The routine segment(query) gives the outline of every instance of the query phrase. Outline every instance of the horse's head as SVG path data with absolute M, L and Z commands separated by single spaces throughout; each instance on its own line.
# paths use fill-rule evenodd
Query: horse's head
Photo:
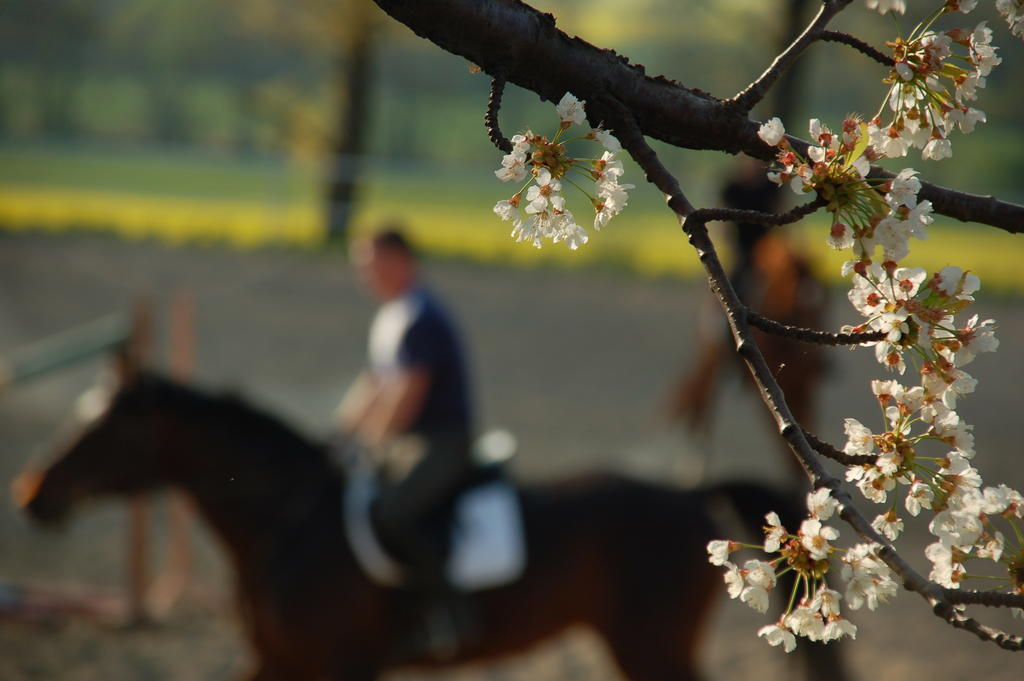
M 79 398 L 76 407 L 74 435 L 59 450 L 46 468 L 25 471 L 14 483 L 15 500 L 33 517 L 43 522 L 60 520 L 80 501 L 106 495 L 130 494 L 152 488 L 163 481 L 160 445 L 166 436 L 158 404 L 164 380 L 151 375 L 141 374 L 115 391 L 95 387 Z

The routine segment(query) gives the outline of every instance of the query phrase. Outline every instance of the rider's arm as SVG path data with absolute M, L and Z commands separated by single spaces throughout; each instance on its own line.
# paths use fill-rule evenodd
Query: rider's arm
M 387 381 L 380 383 L 376 398 L 372 406 L 366 414 L 358 430 L 360 434 L 368 443 L 377 444 L 396 434 L 405 432 L 421 412 L 430 386 L 431 375 L 428 369 L 416 367 L 410 367 L 400 371 L 393 376 L 389 376 Z
M 370 371 L 364 371 L 349 387 L 336 410 L 334 416 L 337 426 L 342 432 L 355 433 L 359 432 L 380 398 L 381 387 L 380 383 Z

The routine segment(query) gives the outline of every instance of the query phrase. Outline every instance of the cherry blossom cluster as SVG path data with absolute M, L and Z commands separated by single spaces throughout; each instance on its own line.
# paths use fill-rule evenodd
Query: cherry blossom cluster
M 556 243 L 564 241 L 572 251 L 588 241 L 587 231 L 577 223 L 562 194 L 563 182 L 573 185 L 586 195 L 595 212 L 593 226 L 598 231 L 624 209 L 628 201 L 628 191 L 635 185 L 619 183 L 624 167 L 616 157 L 621 150 L 619 142 L 610 132 L 597 127 L 576 138 L 564 139 L 563 135 L 574 125 L 582 125 L 586 122 L 584 102 L 567 92 L 556 107 L 561 122 L 559 130 L 550 138 L 527 131 L 512 137 L 513 150 L 503 158 L 501 168 L 494 172 L 498 179 L 508 182 L 526 182 L 510 198 L 498 201 L 493 210 L 501 219 L 513 222 L 512 236 L 518 241 L 526 241 L 540 249 L 544 238 Z M 579 140 L 597 140 L 606 149 L 598 159 L 573 158 L 568 155 L 567 144 Z M 574 172 L 580 181 L 593 184 L 592 193 L 571 178 Z
M 966 328 L 972 342 L 963 344 L 951 333 L 935 343 L 953 342 L 938 352 L 951 363 L 938 371 L 928 361 L 922 364 L 920 385 L 908 388 L 895 380 L 874 380 L 871 387 L 881 408 L 884 428 L 876 434 L 852 417 L 845 421 L 847 440 L 844 452 L 870 460 L 847 468 L 846 479 L 854 483 L 866 499 L 889 507 L 872 521 L 873 528 L 892 542 L 896 540 L 904 528 L 900 507 L 914 518 L 927 509 L 931 515 L 929 531 L 938 539 L 924 551 L 933 568 L 928 578 L 951 589 L 970 578 L 986 579 L 988 586 L 1006 587 L 1009 592 L 1024 594 L 1024 535 L 1021 530 L 1024 513 L 1024 495 L 1004 485 L 983 488 L 982 476 L 970 463 L 975 454 L 973 430 L 955 411 L 957 397 L 974 389 L 975 380 L 954 366 L 953 359 L 966 364 L 977 352 L 993 350 L 997 344 L 990 327 L 972 318 Z M 921 449 L 930 441 L 941 447 L 940 456 L 929 456 Z M 994 566 L 967 569 L 968 561 L 994 561 Z M 1010 546 L 999 525 L 1007 527 L 1011 537 Z
M 1024 0 L 996 0 L 995 4 L 998 12 L 1004 17 L 1010 29 L 1012 34 L 1020 38 L 1024 39 Z
M 826 208 L 832 215 L 829 244 L 838 249 L 854 246 L 866 249 L 877 237 L 894 246 L 900 237 L 923 236 L 923 226 L 931 222 L 930 203 L 926 202 L 916 205 L 916 193 L 919 183 L 913 176 L 913 171 L 905 171 L 890 184 L 888 193 L 879 193 L 878 182 L 869 182 L 866 178 L 871 161 L 880 157 L 874 146 L 870 144 L 869 126 L 853 115 L 844 120 L 841 132 L 834 133 L 817 119 L 810 120 L 809 130 L 812 143 L 805 157 L 790 147 L 782 122 L 776 117 L 760 127 L 758 135 L 767 144 L 778 147 L 775 166 L 768 174 L 769 179 L 779 185 L 788 185 L 798 194 L 814 192 L 828 202 Z
M 808 516 L 794 535 L 782 525 L 777 513 L 767 513 L 763 545 L 745 545 L 735 541 L 715 540 L 707 545 L 710 563 L 727 568 L 724 577 L 730 598 L 737 598 L 759 612 L 767 613 L 771 591 L 788 575 L 791 584 L 786 608 L 775 623 L 762 627 L 757 634 L 773 646 L 782 646 L 787 653 L 795 649 L 797 636 L 826 643 L 846 636 L 856 638 L 857 627 L 841 614 L 840 601 L 845 599 L 851 611 L 866 606 L 872 610 L 896 595 L 898 584 L 889 568 L 876 555 L 878 545 L 860 544 L 845 550 L 832 545 L 839 536 L 839 530 L 823 523 L 832 517 L 839 506 L 826 487 L 807 495 Z M 731 553 L 744 548 L 759 549 L 778 556 L 768 561 L 755 559 L 747 560 L 741 568 L 729 560 Z M 832 589 L 825 580 L 835 560 L 841 565 L 838 578 L 844 593 Z
M 986 120 L 985 113 L 968 104 L 977 99 L 978 90 L 984 87 L 992 68 L 1002 62 L 991 43 L 992 32 L 983 21 L 972 30 L 958 28 L 942 32 L 931 30 L 932 25 L 941 15 L 958 11 L 966 14 L 975 8 L 977 0 L 961 1 L 948 0 L 906 38 L 899 37 L 887 44 L 892 48 L 894 64 L 884 82 L 890 86 L 887 96 L 876 116 L 872 119 L 870 132 L 874 146 L 879 153 L 892 158 L 905 156 L 910 148 L 920 148 L 923 159 L 939 160 L 953 155 L 949 134 L 958 127 L 964 134 L 972 132 L 976 124 Z M 879 11 L 904 11 L 903 3 L 874 3 Z M 883 124 L 883 114 L 887 104 L 892 115 Z
M 947 2 L 920 26 L 910 38 L 893 41 L 895 64 L 887 80 L 891 85 L 887 101 L 895 116 L 886 127 L 878 115 L 868 124 L 851 115 L 835 134 L 815 118 L 810 124 L 811 143 L 804 156 L 791 147 L 781 120 L 775 118 L 759 127 L 760 139 L 779 150 L 768 178 L 801 194 L 814 192 L 833 215 L 828 242 L 835 249 L 850 249 L 852 256 L 842 267 L 843 276 L 852 278 L 848 299 L 865 320 L 843 332 L 883 332 L 882 340 L 869 343 L 880 365 L 903 377 L 910 365 L 917 380 L 905 386 L 900 379 L 873 380 L 870 386 L 881 411 L 882 427 L 875 432 L 852 417 L 845 420 L 845 454 L 856 459 L 844 476 L 867 500 L 884 506 L 871 525 L 889 543 L 900 538 L 906 515 L 925 518 L 935 540 L 924 552 L 932 567 L 928 579 L 952 589 L 971 579 L 984 580 L 985 589 L 1024 594 L 1024 494 L 1003 485 L 986 487 L 972 460 L 975 454 L 973 430 L 956 411 L 958 400 L 973 392 L 978 382 L 962 369 L 980 354 L 998 349 L 994 321 L 964 314 L 982 284 L 976 275 L 952 265 L 934 273 L 900 263 L 910 253 L 910 238 L 926 239 L 932 211 L 931 202 L 917 199 L 922 184 L 910 167 L 887 179 L 868 179 L 869 162 L 880 158 L 905 156 L 909 147 L 923 148 L 923 157 L 937 159 L 951 155 L 947 135 L 955 126 L 968 133 L 985 114 L 966 106 L 998 61 L 987 26 L 936 33 L 929 28 L 942 13 L 971 11 L 977 2 Z M 741 569 L 727 559 L 742 543 L 715 541 L 708 546 L 712 564 L 727 566 L 726 581 L 730 595 L 765 613 L 771 588 L 789 570 L 797 574 L 788 607 L 779 620 L 758 633 L 770 643 L 792 651 L 798 636 L 825 641 L 857 631 L 838 614 L 838 593 L 829 591 L 822 578 L 838 560 L 847 603 L 853 610 L 866 603 L 870 609 L 896 594 L 896 580 L 877 554 L 878 545 L 862 544 L 846 550 L 833 546 L 839 532 L 821 523 L 833 513 L 835 503 L 822 488 L 808 497 L 809 516 L 795 535 L 784 529 L 775 513 L 767 516 L 765 551 L 780 556 L 770 561 L 750 560 Z M 1022 19 L 1020 2 L 999 4 L 1013 30 Z M 903 13 L 905 3 L 867 0 L 870 8 Z M 966 54 L 954 58 L 954 47 L 963 47 Z

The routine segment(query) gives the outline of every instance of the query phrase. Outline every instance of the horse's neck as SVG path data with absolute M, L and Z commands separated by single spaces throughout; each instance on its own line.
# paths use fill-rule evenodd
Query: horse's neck
M 250 560 L 254 554 L 272 549 L 275 543 L 298 527 L 310 527 L 308 520 L 327 496 L 340 494 L 340 477 L 329 465 L 306 452 L 265 452 L 266 443 L 247 441 L 245 437 L 232 438 L 229 431 L 204 432 L 190 424 L 182 424 L 175 450 L 191 452 L 189 457 L 181 457 L 174 463 L 173 482 L 192 496 L 202 514 L 239 562 Z

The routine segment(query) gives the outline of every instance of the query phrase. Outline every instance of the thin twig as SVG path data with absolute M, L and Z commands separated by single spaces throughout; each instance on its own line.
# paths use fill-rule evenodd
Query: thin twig
M 933 604 L 933 613 L 943 619 L 953 627 L 974 633 L 982 641 L 991 642 L 1003 649 L 1016 652 L 1024 650 L 1024 637 L 1017 635 L 1012 635 L 1005 632 L 980 623 L 975 619 L 967 616 L 944 600 Z
M 951 603 L 960 604 L 975 604 L 990 607 L 1001 607 L 1024 608 L 1024 595 L 989 592 L 967 591 L 955 589 L 945 589 L 944 598 Z
M 484 117 L 484 121 L 490 140 L 499 150 L 507 154 L 512 152 L 513 147 L 511 141 L 503 135 L 500 129 L 498 117 L 506 81 L 504 76 L 497 75 L 492 78 L 487 109 Z
M 597 99 L 590 108 L 590 115 L 605 121 L 615 121 L 610 127 L 615 130 L 616 136 L 622 146 L 645 172 L 646 179 L 662 192 L 670 209 L 677 214 L 684 217 L 695 210 L 670 172 L 662 163 L 654 150 L 647 142 L 631 110 L 613 97 L 606 95 Z
M 826 200 L 818 196 L 812 201 L 798 206 L 784 213 L 770 213 L 745 209 L 724 208 L 702 209 L 707 221 L 730 221 L 740 223 L 752 223 L 766 225 L 779 226 L 794 223 L 828 204 Z
M 767 93 L 784 72 L 797 60 L 807 47 L 820 37 L 821 33 L 834 16 L 848 5 L 853 0 L 826 0 L 820 10 L 801 35 L 796 38 L 772 63 L 758 78 L 727 102 L 744 113 L 749 112 Z
M 849 34 L 842 32 L 830 30 L 822 30 L 819 35 L 819 40 L 841 43 L 849 46 L 859 51 L 878 62 L 890 68 L 894 66 L 895 62 L 893 58 L 885 54 L 863 41 Z
M 855 465 L 873 464 L 877 461 L 877 457 L 869 454 L 863 455 L 851 455 L 839 450 L 830 444 L 818 438 L 807 430 L 803 429 L 803 434 L 813 449 L 820 455 L 848 466 Z
M 810 329 L 781 323 L 761 315 L 753 311 L 749 311 L 747 318 L 749 324 L 767 333 L 796 340 L 807 343 L 836 346 L 849 345 L 857 345 L 863 343 L 881 341 L 886 337 L 886 333 L 881 331 L 857 333 L 834 333 Z

